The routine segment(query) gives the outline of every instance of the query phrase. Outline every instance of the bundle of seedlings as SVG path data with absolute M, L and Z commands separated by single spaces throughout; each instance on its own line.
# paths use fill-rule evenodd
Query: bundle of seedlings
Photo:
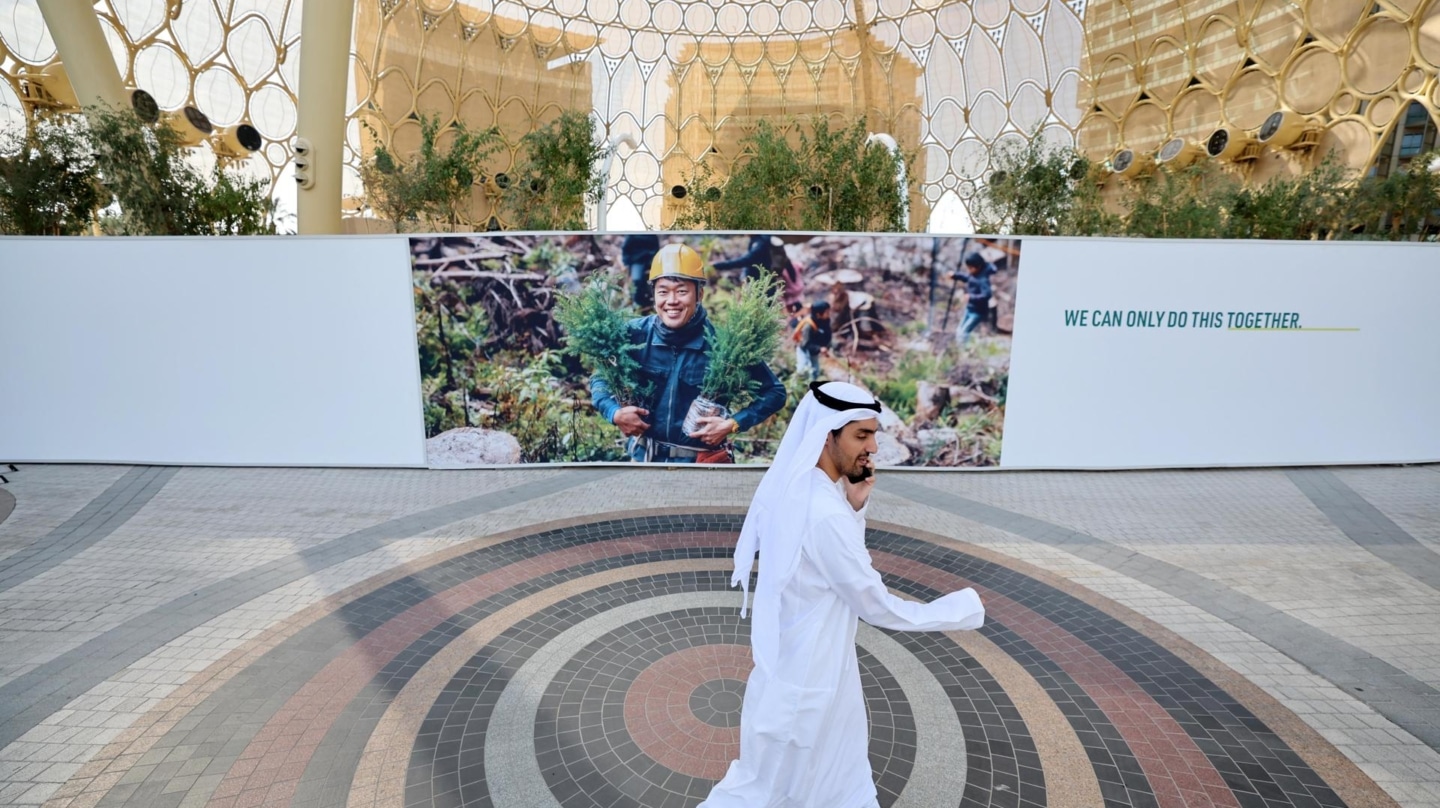
M 596 272 L 578 292 L 557 294 L 553 316 L 565 331 L 565 353 L 579 357 L 584 365 L 608 385 L 612 394 L 623 407 L 639 405 L 649 392 L 640 375 L 641 366 L 634 354 L 644 346 L 632 343 L 628 323 L 634 313 L 626 304 L 626 292 L 604 275 Z
M 712 319 L 713 330 L 708 334 L 709 362 L 702 381 L 700 395 L 692 402 L 682 427 L 687 434 L 699 431 L 698 419 L 705 417 L 728 417 L 733 408 L 743 407 L 754 397 L 760 384 L 749 372 L 754 365 L 767 363 L 775 357 L 780 345 L 783 312 L 778 278 L 764 272 L 760 277 L 742 284 L 728 307 Z

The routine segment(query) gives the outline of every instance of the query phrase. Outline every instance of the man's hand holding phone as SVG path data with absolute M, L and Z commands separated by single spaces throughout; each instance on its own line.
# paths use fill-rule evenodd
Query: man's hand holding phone
M 870 458 L 862 458 L 859 473 L 852 475 L 845 475 L 846 481 L 845 488 L 847 500 L 856 511 L 861 510 L 866 504 L 875 484 L 874 472 Z

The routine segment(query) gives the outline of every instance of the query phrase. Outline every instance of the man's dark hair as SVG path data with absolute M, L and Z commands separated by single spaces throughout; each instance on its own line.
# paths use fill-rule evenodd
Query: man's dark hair
M 965 265 L 982 270 L 988 262 L 979 252 L 969 254 L 964 260 Z

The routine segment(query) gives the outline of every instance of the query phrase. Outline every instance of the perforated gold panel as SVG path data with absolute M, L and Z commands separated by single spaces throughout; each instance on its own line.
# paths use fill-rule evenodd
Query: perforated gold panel
M 619 146 L 611 175 L 610 227 L 665 226 L 675 215 L 670 189 L 690 175 L 697 160 L 711 160 L 722 175 L 735 155 L 735 143 L 760 120 L 806 119 L 817 114 L 848 121 L 865 114 L 872 131 L 889 133 L 918 158 L 911 228 L 924 227 L 928 215 L 938 210 L 938 229 L 967 229 L 967 205 L 996 145 L 1037 130 L 1054 142 L 1073 143 L 1080 112 L 1077 100 L 1084 0 L 947 3 L 937 0 L 788 0 L 658 0 L 501 0 L 383 0 L 360 5 L 356 30 L 357 111 L 402 151 L 416 138 L 411 112 L 458 117 L 473 126 L 499 125 L 511 149 L 493 168 L 504 170 L 521 135 L 566 108 L 592 110 L 607 138 L 630 135 L 640 147 Z M 491 211 L 478 192 L 473 221 L 481 224 Z M 362 148 L 359 127 L 352 127 L 352 151 Z
M 1083 101 L 1086 111 L 1078 142 L 1093 157 L 1104 160 L 1121 147 L 1149 153 L 1165 141 L 1179 136 L 1198 143 L 1221 125 L 1255 131 L 1274 111 L 1287 110 L 1302 114 L 1324 131 L 1317 148 L 1301 154 L 1268 149 L 1246 169 L 1252 181 L 1303 170 L 1321 155 L 1334 152 L 1353 169 L 1384 174 L 1405 158 L 1434 143 L 1435 122 L 1440 120 L 1440 0 L 1116 0 L 1094 0 L 1087 19 Z
M 522 134 L 566 108 L 593 111 L 606 138 L 628 134 L 640 145 L 619 147 L 610 177 L 612 228 L 666 225 L 668 191 L 699 160 L 725 154 L 761 118 L 828 116 L 850 120 L 866 114 L 871 130 L 892 134 L 904 150 L 918 155 L 912 229 L 969 230 L 968 206 L 997 146 L 1037 131 L 1050 142 L 1074 144 L 1083 106 L 1079 100 L 1086 0 L 365 0 L 358 0 L 353 55 L 354 94 L 348 133 L 346 193 L 355 214 L 361 192 L 357 168 L 363 156 L 362 118 L 403 153 L 418 138 L 417 113 L 457 118 L 476 128 L 498 124 L 510 149 L 492 168 L 505 169 Z M 249 119 L 265 136 L 264 167 L 274 179 L 282 174 L 295 122 L 301 0 L 105 0 L 96 4 L 123 75 L 172 109 L 191 102 L 221 125 Z M 56 55 L 33 0 L 0 0 L 0 115 L 20 115 L 15 76 L 21 68 L 49 63 Z M 485 191 L 477 189 L 470 226 L 482 226 L 490 212 Z M 277 196 L 294 198 L 288 182 L 277 184 Z
M 96 5 L 101 24 L 123 82 L 149 91 L 163 109 L 172 110 L 188 105 L 198 106 L 218 128 L 248 121 L 266 138 L 265 147 L 243 165 L 255 173 L 275 181 L 289 159 L 287 143 L 295 128 L 300 15 L 297 0 L 107 0 Z M 17 76 L 23 69 L 42 66 L 58 58 L 54 45 L 34 0 L 0 0 L 0 109 L 0 125 L 22 117 Z

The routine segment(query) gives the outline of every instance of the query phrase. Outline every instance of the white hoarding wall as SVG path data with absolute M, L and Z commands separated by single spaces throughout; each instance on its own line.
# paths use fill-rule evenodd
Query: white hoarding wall
M 1018 282 L 1000 464 L 1004 468 L 1114 468 L 1440 461 L 1440 249 L 1437 245 L 1142 241 L 1026 238 Z M 0 461 L 422 467 L 427 463 L 409 250 L 406 238 L 239 238 L 235 239 L 0 238 Z
M 182 464 L 385 466 L 423 466 L 423 432 L 406 239 L 402 238 L 275 238 L 0 238 L 0 460 Z
M 1023 279 L 1019 287 L 1001 466 L 1009 468 L 1094 468 L 1408 462 L 1440 460 L 1440 268 L 1440 246 L 1421 244 L 1136 241 L 1026 238 Z

